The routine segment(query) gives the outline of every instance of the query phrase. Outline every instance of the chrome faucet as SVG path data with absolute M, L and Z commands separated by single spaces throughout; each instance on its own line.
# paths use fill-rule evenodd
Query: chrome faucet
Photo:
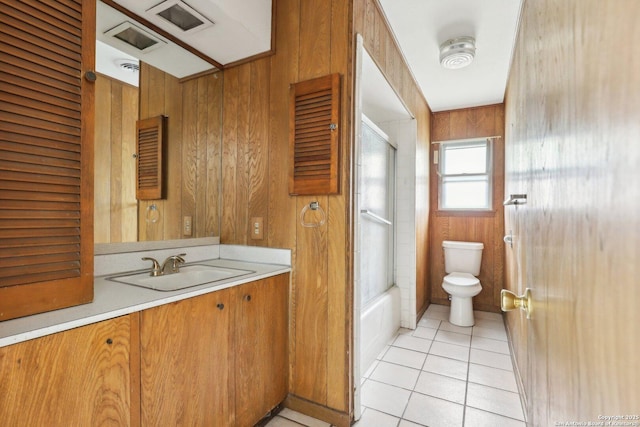
M 182 254 L 170 256 L 160 265 L 156 259 L 149 257 L 143 257 L 142 260 L 145 261 L 152 261 L 153 264 L 150 272 L 150 276 L 154 277 L 176 273 L 178 273 L 180 264 L 186 263 L 183 257 L 187 255 L 183 252 Z
M 145 261 L 152 261 L 153 265 L 150 274 L 153 277 L 160 276 L 163 274 L 160 266 L 157 260 L 153 258 L 149 257 L 143 257 L 142 260 Z
M 182 253 L 182 254 L 170 256 L 164 261 L 161 267 L 162 274 L 169 274 L 178 273 L 180 264 L 185 264 L 184 256 L 186 256 L 186 253 Z

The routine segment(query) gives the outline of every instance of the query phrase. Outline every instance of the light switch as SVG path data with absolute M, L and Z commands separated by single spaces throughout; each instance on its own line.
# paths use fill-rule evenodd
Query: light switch
M 186 236 L 191 236 L 192 234 L 192 216 L 184 216 L 183 219 L 183 235 Z
M 256 240 L 261 240 L 264 238 L 263 235 L 263 217 L 252 217 L 251 220 L 251 239 Z

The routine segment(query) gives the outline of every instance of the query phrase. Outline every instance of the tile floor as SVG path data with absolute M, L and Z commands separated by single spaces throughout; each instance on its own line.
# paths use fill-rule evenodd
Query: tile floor
M 525 427 L 523 413 L 513 370 L 507 338 L 502 318 L 498 313 L 475 312 L 475 327 L 463 328 L 448 323 L 449 307 L 432 304 L 420 321 L 416 330 L 401 329 L 397 335 L 368 370 L 362 380 L 361 401 L 363 408 L 362 417 L 354 427 L 451 427 Z M 268 423 L 267 427 L 330 427 L 328 424 L 286 409 Z

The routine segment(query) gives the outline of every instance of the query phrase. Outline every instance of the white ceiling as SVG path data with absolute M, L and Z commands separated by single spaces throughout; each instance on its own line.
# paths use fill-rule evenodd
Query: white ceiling
M 115 61 L 122 59 L 128 59 L 141 60 L 176 77 L 181 78 L 215 68 L 214 66 L 138 23 L 135 24 L 160 39 L 164 42 L 164 46 L 146 53 L 143 53 L 126 43 L 114 37 L 106 36 L 105 32 L 124 22 L 134 22 L 132 19 L 98 0 L 96 14 L 96 70 L 117 79 L 133 84 L 138 77 L 127 71 L 123 71 L 115 65 Z
M 199 31 L 184 32 L 148 10 L 160 4 L 174 3 L 178 0 L 114 0 L 120 5 L 197 50 L 214 61 L 223 65 L 271 50 L 271 0 L 188 0 L 186 4 L 215 24 Z M 96 47 L 96 69 L 102 73 L 131 84 L 137 84 L 137 76 L 118 68 L 114 63 L 124 58 L 141 60 L 178 78 L 182 78 L 215 68 L 215 66 L 130 18 L 124 14 L 97 0 Z M 148 52 L 141 52 L 119 39 L 104 34 L 109 30 L 125 22 L 131 22 L 163 41 L 162 47 Z
M 441 111 L 500 103 L 503 101 L 517 30 L 522 0 L 379 0 L 406 59 L 432 111 Z M 441 67 L 439 61 L 439 47 L 445 40 L 462 36 L 473 36 L 476 40 L 476 57 L 471 65 L 463 69 L 449 70 Z
M 432 111 L 440 111 L 494 104 L 503 102 L 505 89 L 516 35 L 522 0 L 379 0 L 410 68 Z M 146 11 L 163 0 L 114 0 L 119 4 L 175 36 L 216 61 L 224 65 L 271 49 L 271 0 L 190 0 L 186 3 L 216 24 L 196 33 L 182 33 L 163 19 Z M 178 77 L 182 77 L 212 68 L 211 65 L 175 45 L 168 49 L 162 48 L 138 58 Z M 448 39 L 465 35 L 476 38 L 476 57 L 471 65 L 463 69 L 447 70 L 439 65 L 439 45 Z M 98 1 L 98 39 L 107 43 L 101 33 L 120 23 L 124 15 L 102 22 L 105 6 Z M 374 102 L 384 107 L 382 94 Z M 126 44 L 121 42 L 124 46 L 115 46 L 128 53 Z
M 118 4 L 162 29 L 170 33 L 197 50 L 223 65 L 271 50 L 271 35 L 272 7 L 271 0 L 186 0 L 186 4 L 214 23 L 214 25 L 200 31 L 184 33 L 172 24 L 147 10 L 161 3 L 175 3 L 176 0 L 115 0 Z

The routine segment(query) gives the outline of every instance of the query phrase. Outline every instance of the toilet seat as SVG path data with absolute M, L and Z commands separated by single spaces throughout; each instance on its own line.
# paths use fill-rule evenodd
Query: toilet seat
M 468 273 L 453 272 L 445 276 L 443 282 L 445 284 L 468 287 L 469 286 L 480 285 L 480 282 L 478 278 Z

